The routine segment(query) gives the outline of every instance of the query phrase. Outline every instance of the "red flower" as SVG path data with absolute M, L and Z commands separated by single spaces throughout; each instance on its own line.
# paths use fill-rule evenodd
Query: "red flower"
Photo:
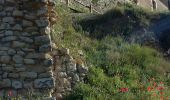
M 161 95 L 163 95 L 163 92 L 160 92 Z
M 159 87 L 158 85 L 157 90 L 159 90 L 159 91 L 164 89 L 164 87 L 160 86 Z
M 152 93 L 154 94 L 152 96 L 156 97 L 156 93 Z
M 151 91 L 151 87 L 149 87 L 147 89 L 149 93 Z
M 154 82 L 154 86 L 155 88 L 157 83 L 155 82 Z
M 128 92 L 130 90 L 127 88 L 122 88 L 121 87 L 120 92 Z
M 8 92 L 8 96 L 11 97 L 13 94 L 11 90 Z
M 165 84 L 162 82 L 160 82 L 160 84 Z

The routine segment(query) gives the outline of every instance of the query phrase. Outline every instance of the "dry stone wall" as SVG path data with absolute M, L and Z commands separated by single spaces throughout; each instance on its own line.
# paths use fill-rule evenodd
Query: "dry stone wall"
M 53 61 L 51 56 L 49 54 L 51 51 L 51 41 L 50 37 L 51 27 L 55 20 L 55 14 L 53 9 L 55 4 L 54 0 L 0 0 L 0 98 L 3 99 L 9 96 L 13 96 L 33 94 L 37 94 L 41 95 L 42 94 L 48 96 L 50 95 L 55 85 L 55 81 L 53 77 L 52 68 Z
M 69 53 L 69 49 L 65 48 L 58 48 L 58 49 L 53 51 L 54 66 L 55 66 L 53 70 L 55 79 L 56 79 L 56 87 L 55 87 L 53 95 L 55 96 L 57 100 L 61 100 L 62 99 L 66 96 L 71 93 L 73 89 L 76 85 L 76 84 L 80 83 L 84 83 L 86 80 L 87 75 L 88 71 L 88 68 L 86 64 L 80 59 L 74 59 Z M 79 54 L 80 56 L 84 56 L 83 53 L 84 52 L 79 52 L 81 53 L 76 53 Z

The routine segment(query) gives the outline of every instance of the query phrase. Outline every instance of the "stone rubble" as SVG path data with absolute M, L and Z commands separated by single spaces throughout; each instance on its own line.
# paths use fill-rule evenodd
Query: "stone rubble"
M 54 95 L 56 96 L 57 100 L 59 100 L 61 99 L 73 90 L 74 87 L 77 83 L 84 82 L 88 71 L 88 67 L 82 62 L 84 61 L 77 61 L 71 57 L 69 53 L 69 49 L 63 48 L 59 48 L 61 49 L 57 49 L 54 53 L 53 58 L 54 56 L 54 69 L 53 69 L 55 80 L 56 78 L 56 85 Z

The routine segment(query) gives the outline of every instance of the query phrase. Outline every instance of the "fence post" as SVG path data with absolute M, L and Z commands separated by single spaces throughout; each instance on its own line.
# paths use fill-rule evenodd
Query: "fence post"
M 93 13 L 93 7 L 91 2 L 90 5 L 90 13 Z
M 170 11 L 170 0 L 168 0 L 168 8 Z
M 66 0 L 67 7 L 68 5 L 69 7 L 70 1 L 71 0 Z

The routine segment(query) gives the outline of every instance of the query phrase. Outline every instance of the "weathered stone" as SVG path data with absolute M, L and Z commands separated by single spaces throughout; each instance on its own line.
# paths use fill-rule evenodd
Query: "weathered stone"
M 9 79 L 4 79 L 0 81 L 0 88 L 10 88 L 11 86 L 11 80 Z
M 32 14 L 28 14 L 30 15 L 25 15 L 25 18 L 29 20 L 35 20 L 36 18 L 36 16 Z
M 78 73 L 87 73 L 88 72 L 88 68 L 83 65 L 85 64 L 77 64 L 76 67 L 77 65 L 77 69 Z
M 47 44 L 40 46 L 39 49 L 40 52 L 48 52 L 52 51 L 52 49 L 51 44 Z
M 0 0 L 0 4 L 2 4 L 2 6 L 5 2 L 5 0 Z
M 16 31 L 22 31 L 23 29 L 21 25 L 17 24 L 12 28 L 12 29 Z
M 23 86 L 21 81 L 13 80 L 12 83 L 12 87 L 15 89 L 21 89 Z
M 13 66 L 5 66 L 7 67 L 2 67 L 2 70 L 6 72 L 10 72 L 14 70 Z
M 48 43 L 52 42 L 50 41 L 50 37 L 47 35 L 42 36 L 35 37 L 35 39 L 34 39 L 36 44 L 41 44 Z
M 0 56 L 7 56 L 8 55 L 6 51 L 0 51 Z
M 39 53 L 30 53 L 24 58 L 31 59 L 45 59 L 52 58 L 49 54 Z
M 22 64 L 16 63 L 14 66 L 17 68 L 26 67 Z
M 39 28 L 32 26 L 30 27 L 28 27 L 24 28 L 25 33 L 26 32 L 29 32 L 33 35 L 37 35 L 38 31 L 37 33 L 38 29 Z M 35 33 L 37 34 L 32 34 Z
M 2 78 L 5 79 L 8 77 L 8 73 L 6 71 L 4 74 L 3 72 Z
M 59 77 L 64 78 L 68 77 L 67 76 L 66 72 L 60 72 L 58 73 Z
M 6 16 L 6 14 L 3 10 L 3 12 L 0 12 L 0 17 L 2 17 Z
M 9 55 L 15 55 L 16 53 L 17 52 L 13 49 L 9 49 L 8 52 Z
M 6 0 L 6 3 L 9 4 L 13 4 L 17 1 L 13 0 Z
M 19 17 L 23 16 L 23 12 L 18 10 L 14 10 L 16 11 L 13 11 L 13 16 L 21 16 Z
M 4 63 L 9 63 L 11 59 L 11 57 L 9 56 L 1 56 L 0 59 L 1 62 Z
M 24 51 L 17 51 L 17 55 L 24 56 L 26 55 Z
M 51 28 L 50 27 L 46 27 L 44 28 L 40 28 L 40 33 L 43 34 L 48 34 L 48 36 L 51 32 Z
M 75 63 L 69 63 L 67 66 L 68 73 L 69 72 L 73 72 L 77 70 L 76 65 Z
M 18 37 L 23 41 L 29 43 L 33 43 L 33 39 L 26 37 Z
M 41 79 L 36 79 L 34 82 L 34 87 L 37 88 L 43 88 L 41 89 L 46 88 L 54 88 L 55 83 L 54 85 L 54 79 L 52 78 L 43 78 Z
M 23 62 L 23 57 L 19 55 L 14 55 L 13 57 L 13 61 L 18 64 L 22 64 Z
M 24 63 L 27 64 L 31 65 L 35 64 L 35 60 L 31 59 L 24 59 Z
M 7 36 L 13 35 L 13 31 L 5 31 L 4 35 Z
M 20 68 L 15 68 L 15 71 L 18 72 L 22 72 L 26 71 L 26 68 L 24 67 Z
M 0 50 L 3 51 L 9 50 L 9 47 L 1 47 Z
M 53 59 L 46 59 L 43 64 L 46 66 L 52 66 L 53 64 Z
M 12 47 L 13 46 L 15 48 L 23 48 L 27 46 L 25 43 L 17 41 L 13 41 Z
M 22 24 L 24 26 L 22 27 L 27 27 L 30 26 L 28 27 L 33 26 L 33 23 L 31 21 L 23 20 Z
M 73 81 L 78 82 L 80 81 L 79 76 L 76 74 L 74 74 L 73 79 Z
M 16 78 L 14 79 L 19 78 L 19 74 L 17 73 L 9 73 L 8 76 L 10 78 Z
M 39 75 L 38 74 L 38 78 L 47 78 L 52 77 L 52 72 L 45 72 L 47 73 L 43 73 Z
M 12 17 L 5 17 L 1 20 L 5 23 L 13 24 L 14 22 L 14 18 Z
M 31 89 L 33 86 L 33 82 L 27 81 L 29 82 L 24 82 L 24 84 L 23 84 L 25 89 Z
M 5 11 L 10 12 L 14 10 L 14 7 L 7 7 L 6 6 Z M 11 14 L 10 13 L 10 15 L 11 15 Z
M 11 27 L 9 23 L 4 23 L 0 25 L 0 29 L 2 30 L 6 30 L 11 29 Z
M 51 2 L 49 5 L 49 0 L 0 0 L 0 57 L 0 98 L 8 95 L 9 91 L 14 96 L 10 96 L 11 98 L 17 96 L 28 94 L 30 88 L 33 92 L 34 90 L 36 95 L 37 94 L 49 97 L 54 87 L 54 81 L 53 77 L 52 68 L 53 63 L 51 53 L 51 37 L 50 39 L 51 26 L 54 24 L 51 24 L 51 17 L 55 15 L 54 12 L 53 6 L 51 6 Z M 4 93 L 1 93 L 1 90 L 4 90 Z M 50 98 L 45 98 L 48 99 Z
M 15 36 L 9 36 L 2 38 L 1 42 L 2 41 L 3 42 L 7 42 L 16 40 L 18 38 Z
M 38 10 L 37 14 L 38 16 L 47 14 L 48 13 L 48 9 L 46 8 L 40 8 L 42 9 Z
M 49 21 L 46 19 L 42 19 L 40 20 L 36 20 L 36 22 L 37 26 L 41 28 L 42 27 L 47 27 L 49 25 Z
M 36 72 L 21 72 L 20 75 L 20 77 L 24 78 L 28 78 L 33 79 L 37 78 L 37 76 L 38 76 Z

